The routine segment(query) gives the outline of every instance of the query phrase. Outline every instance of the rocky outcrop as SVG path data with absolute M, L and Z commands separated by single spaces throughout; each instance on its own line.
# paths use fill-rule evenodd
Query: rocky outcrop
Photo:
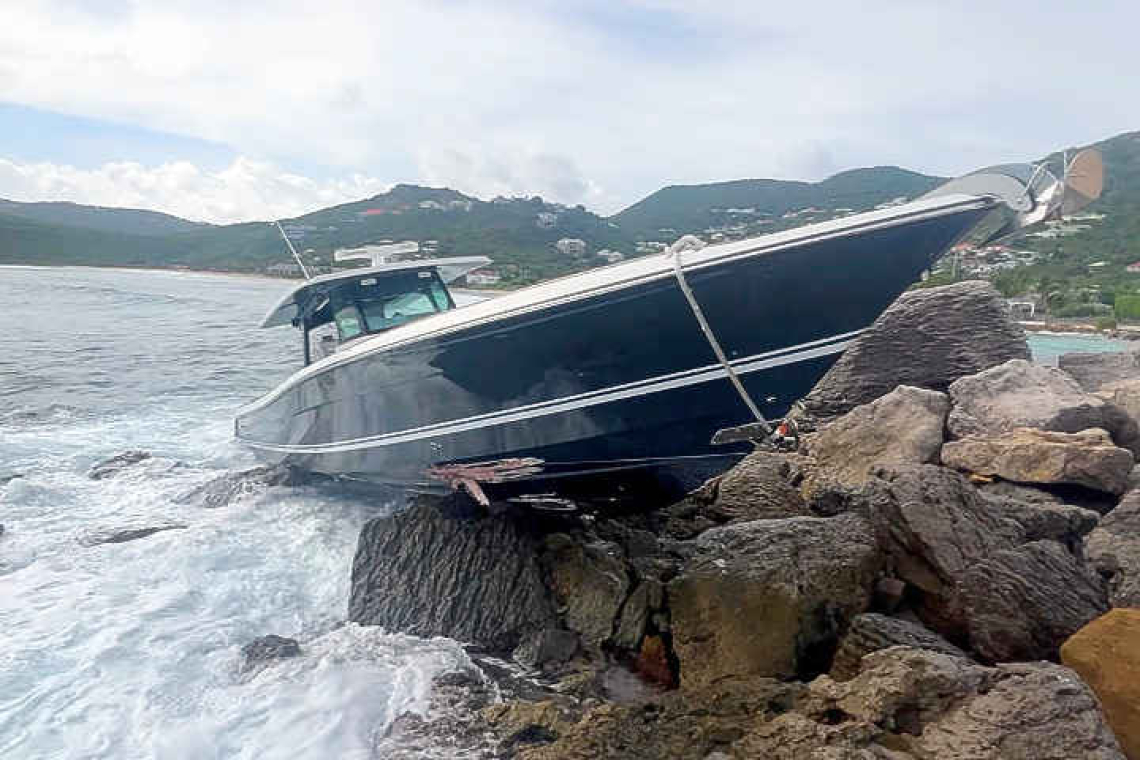
M 1062 544 L 1075 554 L 1079 553 L 1083 538 L 1097 526 L 1100 517 L 1097 512 L 1077 506 L 1044 500 L 1026 501 L 1017 498 L 999 495 L 1006 489 L 992 489 L 983 491 L 983 496 L 992 503 L 998 514 L 1014 521 L 1021 527 L 1024 541 L 1051 540 Z M 998 482 L 1007 485 L 1003 480 Z M 1031 489 L 1020 489 L 1027 492 Z
M 463 513 L 449 513 L 425 502 L 392 516 L 372 520 L 363 527 L 353 565 L 348 618 L 352 621 L 427 637 L 441 635 L 486 646 L 500 652 L 509 652 L 547 628 L 560 627 L 539 565 L 537 541 L 507 515 L 476 517 Z
M 1022 329 L 1009 318 L 1003 299 L 991 284 L 981 281 L 970 281 L 942 287 L 909 291 L 898 298 L 846 351 L 803 401 L 808 417 L 827 419 L 846 413 L 858 405 L 869 403 L 902 384 L 944 392 L 956 380 L 1012 359 L 1029 359 L 1029 351 Z
M 929 650 L 963 658 L 967 655 L 960 649 L 918 623 L 877 613 L 865 613 L 855 617 L 839 645 L 829 675 L 839 681 L 852 679 L 860 671 L 863 657 L 873 652 L 897 646 Z
M 1116 607 L 1140 607 L 1140 491 L 1131 491 L 1121 501 L 1118 506 L 1102 519 L 1095 530 L 1090 533 L 1085 542 L 1085 553 L 1091 563 L 1108 582 L 1110 603 Z
M 1110 383 L 1131 380 L 1140 380 L 1140 352 L 1132 351 L 1123 352 L 1079 353 L 1067 353 L 1058 358 L 1058 367 L 1075 379 L 1083 389 L 1089 392 L 1099 391 Z
M 268 488 L 276 486 L 295 487 L 304 485 L 310 482 L 312 476 L 286 465 L 256 467 L 245 470 L 226 473 L 203 484 L 180 496 L 175 500 L 179 503 L 196 504 L 206 508 L 216 508 L 225 506 L 241 498 L 262 492 Z
M 1094 428 L 1106 429 L 1118 444 L 1140 454 L 1140 428 L 1124 411 L 1081 388 L 1077 382 L 1060 370 L 1022 360 L 1012 360 L 974 375 L 955 380 L 949 390 L 953 405 L 946 424 L 952 437 L 990 436 L 1020 428 L 1072 433 Z
M 613 636 L 615 623 L 630 590 L 631 582 L 626 571 L 620 548 L 611 542 L 599 541 L 583 544 L 565 534 L 559 533 L 546 537 L 543 558 L 563 622 L 571 630 L 579 634 L 582 643 L 589 647 L 599 647 Z M 635 646 L 641 641 L 639 630 L 633 640 L 631 646 Z
M 102 544 L 123 543 L 147 537 L 163 531 L 186 529 L 188 525 L 180 523 L 170 523 L 142 527 L 99 530 L 88 534 L 79 539 L 81 544 L 87 546 L 93 546 Z
M 849 619 L 867 608 L 879 566 L 879 556 L 868 524 L 855 514 L 831 518 L 804 517 L 748 522 L 709 530 L 698 538 L 696 553 L 668 588 L 674 650 L 679 660 L 682 683 L 687 686 L 706 684 L 730 675 L 787 677 L 826 670 L 839 634 Z
M 1024 483 L 1077 485 L 1119 495 L 1126 490 L 1135 461 L 1130 451 L 1115 446 L 1107 432 L 1094 428 L 1075 433 L 1060 433 L 1028 428 L 1017 428 L 1009 431 L 986 435 L 979 435 L 947 443 L 942 448 L 942 463 L 962 471 Z
M 1072 554 L 1055 541 L 1036 541 L 980 559 L 962 575 L 959 592 L 964 600 L 969 639 L 972 649 L 982 658 L 991 662 L 1049 659 L 1056 660 L 1060 647 L 1068 637 L 1109 608 L 1104 582 Z
M 87 474 L 90 479 L 99 480 L 117 476 L 127 469 L 138 463 L 153 458 L 149 452 L 138 450 L 128 450 L 100 462 L 92 467 Z
M 751 454 L 717 480 L 715 487 L 715 497 L 710 500 L 706 512 L 719 523 L 734 521 L 790 517 L 810 514 L 800 492 L 799 486 L 805 475 L 813 466 L 811 460 L 798 454 L 761 450 Z
M 869 483 L 862 510 L 867 513 L 894 574 L 917 591 L 916 611 L 926 624 L 951 639 L 964 640 L 968 634 L 964 600 L 959 591 L 959 583 L 972 566 L 1000 551 L 1014 548 L 1023 538 L 1023 531 L 1016 522 L 1004 516 L 960 475 L 941 467 L 924 465 L 901 467 L 882 472 Z
M 299 656 L 301 652 L 301 648 L 296 640 L 271 634 L 255 639 L 242 647 L 242 670 L 247 672 L 259 668 L 269 661 Z
M 1064 664 L 1078 673 L 1097 695 L 1110 725 L 1129 758 L 1140 758 L 1140 609 L 1115 609 L 1090 623 L 1072 636 L 1061 648 L 1061 659 Z
M 944 438 L 945 420 L 950 408 L 949 398 L 943 393 L 907 386 L 901 386 L 876 400 L 856 408 L 824 427 L 810 439 L 809 450 L 815 465 L 805 487 L 809 497 L 820 489 L 819 481 L 826 481 L 830 488 L 857 490 L 865 484 L 871 470 L 880 466 L 937 462 Z

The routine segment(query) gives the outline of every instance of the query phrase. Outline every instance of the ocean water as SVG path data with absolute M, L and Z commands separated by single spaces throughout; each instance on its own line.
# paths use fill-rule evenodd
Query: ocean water
M 1140 343 L 1118 340 L 1099 335 L 1089 334 L 1055 333 L 1029 333 L 1027 337 L 1030 349 L 1034 360 L 1041 363 L 1056 366 L 1059 356 L 1072 352 L 1085 352 L 1089 353 L 1116 352 L 1132 349 L 1140 349 Z
M 17 474 L 0 491 L 0 758 L 371 758 L 387 723 L 404 710 L 425 708 L 433 675 L 466 662 L 462 649 L 453 641 L 417 639 L 344 623 L 352 554 L 363 521 L 394 509 L 396 504 L 315 488 L 271 489 L 215 510 L 177 502 L 177 497 L 221 474 L 255 464 L 231 439 L 233 411 L 289 375 L 300 359 L 296 335 L 289 329 L 259 331 L 257 321 L 288 286 L 281 282 L 200 274 L 79 269 L 0 268 L 0 479 Z M 304 654 L 246 675 L 239 671 L 241 645 L 267 633 L 296 637 Z M 91 480 L 85 474 L 93 464 L 128 449 L 148 450 L 154 457 L 109 480 Z M 171 522 L 188 526 L 120 544 L 89 545 L 96 532 Z

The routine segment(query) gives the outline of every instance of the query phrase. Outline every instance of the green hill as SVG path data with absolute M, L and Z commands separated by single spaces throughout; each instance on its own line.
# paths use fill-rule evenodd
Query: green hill
M 88 206 L 67 202 L 20 202 L 0 199 L 0 214 L 12 217 L 18 217 L 46 224 L 82 228 L 110 232 L 140 235 L 160 235 L 197 229 L 211 226 L 163 213 L 149 210 Z

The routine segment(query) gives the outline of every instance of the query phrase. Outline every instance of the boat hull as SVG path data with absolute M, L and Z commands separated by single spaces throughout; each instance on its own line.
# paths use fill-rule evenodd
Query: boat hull
M 562 492 L 573 480 L 620 481 L 646 477 L 680 491 L 730 466 L 750 448 L 746 445 L 712 447 L 710 439 L 717 430 L 753 421 L 751 415 L 719 365 L 675 278 L 659 277 L 611 292 L 543 307 L 354 358 L 301 381 L 238 417 L 236 433 L 265 459 L 321 473 L 373 480 L 415 489 L 440 487 L 428 473 L 432 467 L 518 457 L 542 460 L 538 470 L 509 489 Z M 687 272 L 686 279 L 739 377 L 767 419 L 779 419 L 826 372 L 850 342 L 937 258 L 984 217 L 988 209 L 975 207 L 932 218 L 733 259 Z

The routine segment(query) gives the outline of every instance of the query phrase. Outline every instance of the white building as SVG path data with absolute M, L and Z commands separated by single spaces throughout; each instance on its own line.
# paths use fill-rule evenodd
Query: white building
M 466 276 L 466 281 L 469 286 L 484 286 L 497 284 L 501 281 L 501 277 L 499 273 L 492 269 L 483 268 L 469 272 Z
M 614 264 L 624 260 L 624 255 L 620 252 L 603 249 L 597 252 L 596 256 L 604 260 L 610 264 Z
M 562 254 L 570 256 L 576 256 L 585 254 L 587 247 L 584 240 L 573 238 L 562 238 L 555 245 L 556 249 Z

